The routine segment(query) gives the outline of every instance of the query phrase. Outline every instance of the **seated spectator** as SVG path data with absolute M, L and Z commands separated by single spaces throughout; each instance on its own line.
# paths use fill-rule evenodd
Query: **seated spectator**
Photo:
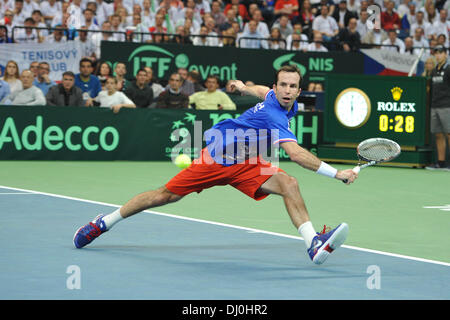
M 183 25 L 181 25 L 176 28 L 176 35 L 174 36 L 173 37 L 171 41 L 173 43 L 184 45 L 185 44 L 192 44 L 192 42 L 189 36 L 190 35 L 186 35 L 186 30 Z
M 412 38 L 413 42 L 413 46 L 415 49 L 415 54 L 417 54 L 420 52 L 420 48 L 427 48 L 429 47 L 429 43 L 425 38 L 423 35 L 424 33 L 423 29 L 420 27 L 419 27 L 415 29 L 414 37 Z
M 21 74 L 21 78 L 23 89 L 10 94 L 5 100 L 5 104 L 14 105 L 26 105 L 30 106 L 35 105 L 46 105 L 46 100 L 44 95 L 41 90 L 33 85 L 34 75 L 30 70 L 24 70 Z
M 14 11 L 13 12 L 13 25 L 16 26 L 23 26 L 25 21 L 29 16 L 23 9 L 24 5 L 24 0 L 14 0 L 14 8 L 10 10 Z
M 106 62 L 105 61 L 97 63 L 96 71 L 95 72 L 95 76 L 97 76 L 101 84 L 103 90 L 105 89 L 106 79 L 113 76 L 113 72 L 111 66 Z
M 62 27 L 60 26 L 56 26 L 54 30 L 51 34 L 47 36 L 44 42 L 47 43 L 62 43 L 67 42 L 66 37 L 64 37 L 64 31 Z
M 50 65 L 46 62 L 40 62 L 38 66 L 37 77 L 34 78 L 33 85 L 40 89 L 41 89 L 43 94 L 46 95 L 49 89 L 55 85 L 56 85 L 56 83 L 50 79 L 49 75 L 50 73 Z
M 247 7 L 241 3 L 240 4 L 240 0 L 231 0 L 230 3 L 227 4 L 224 9 L 224 14 L 226 15 L 228 11 L 229 10 L 233 8 L 233 6 L 237 6 L 238 8 L 238 15 L 243 18 L 242 19 L 246 20 L 250 20 L 250 18 L 248 14 Z
M 211 15 L 214 20 L 215 20 L 215 24 L 218 26 L 222 25 L 227 19 L 227 18 L 223 12 L 221 6 L 221 1 L 215 0 L 213 0 L 211 4 Z
M 394 1 L 390 0 L 386 2 L 386 10 L 381 12 L 381 27 L 386 31 L 394 29 L 395 30 L 399 30 L 401 25 L 401 23 L 399 15 L 394 11 L 395 5 Z
M 286 15 L 282 15 L 272 26 L 272 28 L 277 27 L 275 28 L 279 28 L 281 34 L 284 39 L 287 39 L 289 35 L 291 35 L 293 31 L 293 29 L 292 25 L 290 21 Z
M 5 18 L 1 20 L 0 21 L 0 26 L 1 24 L 0 31 L 0 44 L 7 43 L 13 43 L 12 39 L 8 34 L 8 30 L 6 26 L 9 22 L 9 19 L 5 17 Z M 6 23 L 2 23 L 2 20 L 5 22 Z
M 124 92 L 127 97 L 131 99 L 137 108 L 148 108 L 153 101 L 153 91 L 151 87 L 147 85 L 146 80 L 147 82 L 147 71 L 142 68 L 136 73 L 135 81 L 128 85 Z
M 290 47 L 287 49 L 295 51 L 300 51 L 307 52 L 308 48 L 308 44 L 307 39 L 301 37 L 304 36 L 306 37 L 307 36 L 303 34 L 293 33 L 291 39 Z
M 425 38 L 429 40 L 430 39 L 431 39 L 434 32 L 433 27 L 430 23 L 425 21 L 424 18 L 424 14 L 421 10 L 416 13 L 416 22 L 411 25 L 410 30 L 410 35 L 413 36 L 416 28 L 420 27 L 423 29 Z
M 96 76 L 92 75 L 93 71 L 93 64 L 91 60 L 87 58 L 82 58 L 79 63 L 80 73 L 76 74 L 75 79 L 75 85 L 81 89 L 83 93 L 83 99 L 87 106 L 93 106 L 93 99 L 97 97 L 97 96 L 101 90 L 101 84 L 99 80 Z
M 286 15 L 288 16 L 289 20 L 292 20 L 298 16 L 300 14 L 298 13 L 299 5 L 298 0 L 276 0 L 274 8 L 274 14 L 275 16 Z
M 192 71 L 188 72 L 186 81 L 187 80 L 193 83 L 194 85 L 194 92 L 204 91 L 207 89 L 201 85 L 201 77 L 199 72 L 195 70 Z
M 357 22 L 356 18 L 351 18 L 348 23 L 348 27 L 345 28 L 340 30 L 338 37 L 341 46 L 342 46 L 343 50 L 347 52 L 352 51 L 356 51 L 359 49 L 361 42 L 360 36 L 358 32 L 357 31 Z
M 372 22 L 368 20 L 369 16 L 368 12 L 365 10 L 363 11 L 361 11 L 360 14 L 359 18 L 357 21 L 357 25 L 356 29 L 359 34 L 361 39 L 363 39 L 367 33 L 367 32 L 373 28 L 373 24 Z
M 298 23 L 297 23 L 293 25 L 293 30 L 292 34 L 287 37 L 286 40 L 286 46 L 289 50 L 291 47 L 292 38 L 294 34 L 298 34 L 300 38 L 300 40 L 304 40 L 304 42 L 301 42 L 299 43 L 300 47 L 306 47 L 308 44 L 308 36 L 305 34 L 303 34 L 303 28 L 302 24 Z
M 52 0 L 45 0 L 47 1 L 42 1 L 40 5 L 40 9 L 43 16 L 44 22 L 45 20 L 46 25 L 50 26 L 52 21 L 57 14 L 57 13 L 62 11 L 61 3 L 60 1 Z
M 323 41 L 322 34 L 319 32 L 315 32 L 314 35 L 313 42 L 308 45 L 307 51 L 310 52 L 328 52 L 328 49 L 324 46 L 323 45 Z
M 21 28 L 17 30 L 14 35 L 14 39 L 15 43 L 38 43 L 42 42 L 43 38 L 39 36 L 39 31 L 33 28 L 34 26 L 35 28 L 35 23 L 33 19 L 30 17 L 25 19 L 24 26 L 26 28 Z
M 271 33 L 268 38 L 269 39 L 268 43 L 268 47 L 271 49 L 277 50 L 280 49 L 286 49 L 286 43 L 284 39 L 282 37 L 279 29 L 275 27 L 271 29 Z
M 381 43 L 386 46 L 382 48 L 385 50 L 395 51 L 400 53 L 404 53 L 405 51 L 405 46 L 402 40 L 401 40 L 397 37 L 397 33 L 396 30 L 392 29 L 388 31 L 388 39 L 387 39 Z
M 46 94 L 47 106 L 84 106 L 83 95 L 81 89 L 75 86 L 75 75 L 72 71 L 67 71 L 63 73 L 61 83 L 51 87 Z
M 80 30 L 78 32 L 78 36 L 73 40 L 79 43 L 82 57 L 90 57 L 97 58 L 96 55 L 96 46 L 93 40 L 93 36 L 91 35 L 88 36 L 88 31 L 86 26 L 82 26 Z
M 267 39 L 266 41 L 262 36 L 262 35 L 257 32 L 257 22 L 253 20 L 252 20 L 248 22 L 248 27 L 249 25 L 248 31 L 245 31 L 238 35 L 237 40 L 237 45 L 241 48 L 247 48 L 258 49 L 262 48 L 267 49 L 268 47 Z
M 205 84 L 207 89 L 206 91 L 197 92 L 189 96 L 189 104 L 193 106 L 198 110 L 236 110 L 236 105 L 224 91 L 218 90 L 219 86 L 219 79 L 215 76 L 211 75 L 207 77 Z
M 31 15 L 31 17 L 35 23 L 35 27 L 41 28 L 45 28 L 47 27 L 45 23 L 41 12 L 39 9 L 34 9 Z M 47 37 L 49 32 L 48 31 L 47 29 L 36 29 L 36 30 L 42 38 L 46 38 Z M 33 0 L 32 2 L 36 4 Z
M 313 28 L 312 28 L 314 32 L 319 31 L 322 36 L 323 41 L 327 42 L 332 41 L 334 37 L 338 35 L 339 29 L 338 25 L 335 19 L 327 14 L 330 12 L 328 6 L 321 6 L 321 14 L 314 19 L 313 24 Z
M 2 80 L 0 80 L 0 104 L 3 104 L 3 100 L 7 100 L 4 98 L 7 98 L 11 93 L 9 85 L 6 81 Z
M 35 80 L 38 76 L 39 70 L 39 63 L 38 61 L 34 61 L 32 62 L 31 62 L 29 66 L 29 70 L 33 72 Z
M 178 68 L 178 73 L 180 74 L 181 78 L 181 85 L 180 89 L 182 93 L 188 96 L 189 96 L 195 92 L 194 84 L 188 79 L 188 70 L 185 68 Z
M 437 45 L 439 45 L 445 47 L 449 47 L 449 44 L 446 34 L 442 33 L 437 36 Z
M 413 47 L 413 41 L 411 37 L 406 37 L 404 40 L 404 44 L 405 48 L 404 49 L 404 53 L 407 54 L 414 55 L 415 53 L 415 51 Z
M 105 89 L 101 91 L 95 99 L 96 102 L 99 103 L 100 107 L 107 107 L 112 109 L 114 113 L 118 113 L 122 107 L 131 108 L 136 108 L 136 105 L 122 92 L 117 90 L 118 82 L 115 77 L 111 77 L 106 80 Z
M 384 41 L 388 39 L 388 37 L 387 32 L 380 28 L 374 27 L 373 29 L 368 31 L 364 38 L 362 39 L 362 43 L 374 46 L 378 46 L 382 44 Z
M 202 26 L 200 29 L 200 31 L 199 36 L 193 36 L 193 45 L 198 46 L 216 46 L 217 44 L 217 38 L 209 37 L 208 36 L 208 30 L 206 26 Z
M 268 25 L 263 20 L 261 10 L 257 9 L 253 12 L 252 16 L 252 20 L 256 21 L 257 25 L 257 30 L 259 34 L 263 37 L 269 37 L 270 33 Z M 246 23 L 244 27 L 244 32 L 248 31 L 248 23 Z
M 442 34 L 448 39 L 450 31 L 450 22 L 448 19 L 448 14 L 447 10 L 443 9 L 439 11 L 439 17 L 437 18 L 433 24 L 433 34 L 437 37 L 441 34 Z M 443 45 L 447 47 L 447 43 Z
M 20 80 L 19 69 L 18 65 L 15 61 L 11 60 L 9 61 L 8 61 L 5 68 L 4 75 L 0 80 L 3 80 L 8 83 L 8 84 L 10 88 L 11 94 L 22 90 L 23 88 L 22 82 Z
M 163 92 L 159 95 L 156 105 L 156 108 L 178 109 L 189 108 L 189 97 L 181 92 L 181 85 L 182 79 L 180 73 L 172 73 L 169 79 L 169 87 Z
M 109 21 L 105 21 L 102 25 L 101 30 L 105 32 L 101 32 L 95 33 L 92 37 L 92 41 L 94 44 L 96 49 L 95 51 L 95 55 L 97 58 L 100 57 L 101 53 L 101 41 L 115 41 L 112 35 L 111 30 L 111 24 Z
M 223 36 L 222 40 L 222 44 L 225 48 L 227 46 L 232 47 L 236 47 L 236 36 L 237 38 L 236 32 L 234 28 L 230 27 L 222 32 L 222 36 Z
M 50 79 L 49 75 L 50 71 L 50 65 L 46 62 L 40 62 L 38 68 L 38 76 L 34 79 L 33 84 L 35 86 L 42 90 L 43 94 L 46 95 L 48 91 L 52 86 L 56 85 L 56 83 Z
M 309 0 L 304 0 L 302 4 L 301 8 L 299 12 L 299 16 L 295 20 L 294 24 L 299 22 L 302 26 L 303 31 L 304 30 L 306 34 L 311 35 L 312 33 L 312 24 L 315 17 L 311 3 Z
M 146 67 L 143 68 L 145 69 L 147 73 L 146 84 L 147 85 L 151 87 L 153 91 L 153 99 L 156 100 L 161 93 L 162 92 L 164 91 L 164 87 L 156 81 L 154 77 L 153 76 L 153 71 L 151 67 L 146 66 Z
M 334 18 L 338 25 L 340 29 L 344 29 L 349 26 L 348 25 L 349 22 L 351 18 L 355 18 L 354 14 L 348 10 L 347 5 L 347 1 L 345 0 L 340 0 L 338 7 L 333 13 L 332 17 Z
M 114 74 L 116 78 L 117 82 L 117 90 L 122 91 L 124 91 L 127 87 L 129 85 L 129 81 L 125 78 L 125 76 L 127 73 L 127 71 L 125 63 L 121 62 L 117 62 L 115 67 L 114 70 Z

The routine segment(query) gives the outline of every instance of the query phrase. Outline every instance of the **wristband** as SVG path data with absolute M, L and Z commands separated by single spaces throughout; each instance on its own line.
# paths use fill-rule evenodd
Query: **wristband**
M 336 178 L 335 177 L 337 173 L 337 169 L 334 168 L 328 164 L 322 161 L 320 166 L 316 173 L 332 178 Z

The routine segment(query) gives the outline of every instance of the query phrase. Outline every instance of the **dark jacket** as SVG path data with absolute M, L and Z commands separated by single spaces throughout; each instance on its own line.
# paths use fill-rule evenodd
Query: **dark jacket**
M 153 90 L 150 86 L 146 85 L 145 85 L 143 89 L 140 89 L 137 85 L 135 81 L 128 85 L 124 92 L 127 97 L 133 101 L 138 108 L 147 108 L 153 101 L 153 99 L 154 95 Z
M 59 85 L 52 86 L 49 90 L 46 96 L 47 105 L 52 106 L 85 106 L 85 102 L 83 100 L 83 96 L 82 90 L 74 85 L 68 93 L 63 87 L 62 84 L 57 84 Z

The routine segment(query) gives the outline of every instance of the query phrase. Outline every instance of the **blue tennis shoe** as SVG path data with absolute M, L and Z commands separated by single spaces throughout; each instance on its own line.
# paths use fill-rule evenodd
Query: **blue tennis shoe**
M 79 228 L 75 233 L 73 240 L 74 244 L 76 248 L 81 248 L 92 242 L 92 241 L 98 237 L 103 233 L 107 231 L 106 225 L 102 219 L 105 215 L 98 215 L 95 219 L 84 226 Z
M 346 223 L 342 223 L 334 229 L 326 233 L 326 227 L 324 227 L 324 231 L 322 233 L 318 233 L 313 239 L 310 247 L 307 251 L 312 261 L 316 264 L 323 264 L 330 254 L 344 243 L 347 237 L 349 229 L 348 225 Z

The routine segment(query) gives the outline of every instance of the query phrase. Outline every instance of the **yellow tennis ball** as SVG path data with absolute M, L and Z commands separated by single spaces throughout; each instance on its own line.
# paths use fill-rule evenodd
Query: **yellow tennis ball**
M 182 169 L 189 167 L 189 166 L 191 163 L 192 162 L 190 157 L 189 156 L 184 154 L 181 154 L 176 157 L 174 162 L 176 166 Z

